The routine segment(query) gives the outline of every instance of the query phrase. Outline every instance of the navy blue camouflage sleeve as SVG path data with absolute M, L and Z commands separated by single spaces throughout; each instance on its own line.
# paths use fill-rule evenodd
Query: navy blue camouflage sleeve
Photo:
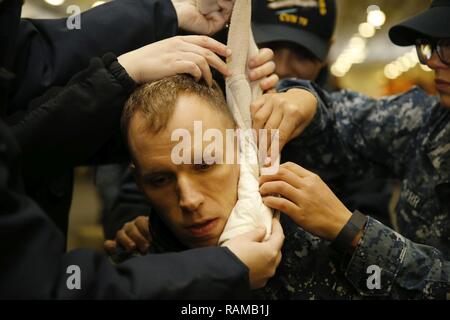
M 374 219 L 369 217 L 362 237 L 349 262 L 344 268 L 346 277 L 360 294 L 364 296 L 384 296 L 396 299 L 450 299 L 450 262 L 445 260 L 442 253 L 433 247 L 412 242 Z
M 319 171 L 332 167 L 341 172 L 350 173 L 352 177 L 357 178 L 363 177 L 367 178 L 376 177 L 395 178 L 401 176 L 404 169 L 403 165 L 414 149 L 419 132 L 430 115 L 429 107 L 436 103 L 436 98 L 429 96 L 419 88 L 415 88 L 401 95 L 375 99 L 356 92 L 344 90 L 333 93 L 328 93 L 322 90 L 310 81 L 298 80 L 283 80 L 279 87 L 279 91 L 285 91 L 291 88 L 303 88 L 314 94 L 318 99 L 318 107 L 316 115 L 307 129 L 297 138 L 288 143 L 283 153 L 289 161 L 300 163 L 310 170 Z

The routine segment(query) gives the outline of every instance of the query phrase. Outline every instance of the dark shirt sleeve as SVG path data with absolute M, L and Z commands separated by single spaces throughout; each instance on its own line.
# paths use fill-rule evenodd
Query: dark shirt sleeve
M 85 68 L 92 57 L 101 56 L 109 51 L 119 55 L 157 41 L 176 35 L 178 28 L 177 17 L 171 1 L 161 0 L 117 0 L 97 7 L 80 14 L 80 29 L 69 29 L 66 25 L 66 19 L 22 19 L 18 31 L 13 62 L 8 67 L 16 76 L 9 100 L 9 115 L 21 108 L 26 108 L 29 100 L 44 93 L 49 87 L 65 85 L 72 75 Z
M 415 88 L 403 94 L 379 99 L 375 99 L 356 92 L 344 90 L 330 94 L 322 90 L 316 85 L 308 81 L 298 80 L 287 80 L 281 83 L 281 91 L 296 87 L 308 90 L 318 98 L 318 107 L 315 116 L 306 130 L 298 137 L 287 144 L 285 149 L 288 160 L 303 164 L 317 171 L 321 171 L 326 168 L 335 168 L 338 172 L 350 172 L 353 178 L 398 178 L 404 176 L 405 163 L 414 151 L 414 144 L 420 131 L 430 116 L 430 107 L 436 105 L 436 97 L 429 96 L 422 90 Z
M 124 103 L 136 85 L 112 54 L 106 54 L 103 59 L 97 58 L 92 59 L 90 66 L 73 77 L 71 81 L 63 88 L 57 89 L 53 88 L 43 101 L 39 101 L 18 123 L 12 125 L 12 130 L 22 150 L 23 158 L 24 175 L 27 183 L 41 182 L 41 179 L 50 179 L 78 165 L 83 164 L 93 157 L 100 148 L 116 137 L 120 131 L 120 117 Z

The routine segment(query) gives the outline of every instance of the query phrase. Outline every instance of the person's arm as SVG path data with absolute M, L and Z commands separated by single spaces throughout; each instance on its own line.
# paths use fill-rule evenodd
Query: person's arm
M 88 68 L 75 75 L 64 88 L 51 90 L 28 111 L 17 117 L 13 115 L 8 120 L 23 151 L 26 171 L 25 176 L 27 181 L 58 175 L 64 170 L 93 159 L 94 154 L 114 137 L 119 137 L 119 121 L 124 103 L 136 85 L 180 73 L 189 73 L 199 78 L 211 76 L 210 66 L 225 74 L 228 72 L 225 62 L 217 55 L 228 56 L 226 46 L 206 36 L 185 36 L 165 39 L 124 54 L 116 58 L 111 52 L 102 58 L 94 58 Z M 112 145 L 111 150 L 122 150 Z
M 65 254 L 63 236 L 52 222 L 33 202 L 23 195 L 6 190 L 2 187 L 0 191 L 0 223 L 1 239 L 0 248 L 2 252 L 0 267 L 0 296 L 4 299 L 55 299 L 180 299 L 243 298 L 248 297 L 249 287 L 248 269 L 229 249 L 217 247 L 191 250 L 180 253 L 151 255 L 130 260 L 115 267 L 104 254 L 90 250 L 76 250 Z M 67 271 L 70 265 L 80 267 L 81 290 L 70 290 L 67 285 L 70 275 Z M 24 241 L 24 233 L 28 241 Z
M 443 253 L 433 247 L 414 243 L 375 220 L 369 217 L 364 226 L 356 230 L 352 243 L 345 244 L 347 248 L 353 248 L 340 253 L 346 277 L 360 294 L 366 296 L 382 296 L 403 299 L 431 299 L 435 298 L 446 299 L 450 290 L 450 263 Z M 263 202 L 272 209 L 279 210 L 287 215 L 298 225 L 307 231 L 326 240 L 334 241 L 351 218 L 352 214 L 317 175 L 293 163 L 283 163 L 276 175 L 260 177 L 260 191 L 263 197 Z
M 388 177 L 393 178 L 402 176 L 403 167 L 410 155 L 414 150 L 414 141 L 431 113 L 431 109 L 437 100 L 417 88 L 400 95 L 376 99 L 368 97 L 362 94 L 345 90 L 330 94 L 325 92 L 309 81 L 299 81 L 290 80 L 282 82 L 280 88 L 282 92 L 293 88 L 302 88 L 315 95 L 318 102 L 317 109 L 313 119 L 307 128 L 297 137 L 293 139 L 286 145 L 283 155 L 288 161 L 296 162 L 316 171 L 320 172 L 334 168 L 338 171 L 351 173 L 352 177 Z
M 100 56 L 108 52 L 112 52 L 119 55 L 157 41 L 176 35 L 178 28 L 177 16 L 171 1 L 159 0 L 120 0 L 107 3 L 82 13 L 80 17 L 80 29 L 68 29 L 66 25 L 66 19 L 22 19 L 18 31 L 12 71 L 16 74 L 15 85 L 15 90 L 11 93 L 10 108 L 14 110 L 26 106 L 28 101 L 32 98 L 40 95 L 50 87 L 65 85 L 72 75 L 85 68 L 92 57 Z
M 85 70 L 77 74 L 64 88 L 52 90 L 45 103 L 39 104 L 27 113 L 18 123 L 11 126 L 13 132 L 20 145 L 23 155 L 23 164 L 25 180 L 29 183 L 45 177 L 56 176 L 68 168 L 84 163 L 119 130 L 119 121 L 124 103 L 136 85 L 117 61 L 113 54 L 107 54 L 103 59 L 97 58 L 92 59 L 90 66 Z
M 364 296 L 387 296 L 397 299 L 450 299 L 450 262 L 440 251 L 433 247 L 412 242 L 369 216 L 360 240 L 347 264 L 343 266 L 346 277 L 359 293 Z

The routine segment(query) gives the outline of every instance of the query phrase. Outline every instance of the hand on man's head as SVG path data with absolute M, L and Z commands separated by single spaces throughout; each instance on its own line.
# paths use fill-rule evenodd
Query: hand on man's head
M 192 75 L 196 80 L 205 79 L 208 85 L 212 85 L 212 74 L 210 68 L 211 66 L 225 76 L 229 76 L 230 74 L 226 63 L 218 56 L 227 57 L 232 53 L 225 45 L 207 36 L 190 35 L 188 36 L 176 36 L 153 43 L 122 55 L 117 58 L 119 62 L 127 72 L 133 80 L 139 84 L 150 82 L 174 75 L 186 73 Z

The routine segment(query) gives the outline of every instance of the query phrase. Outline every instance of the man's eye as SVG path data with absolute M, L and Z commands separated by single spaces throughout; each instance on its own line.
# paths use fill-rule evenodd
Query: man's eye
M 206 171 L 210 169 L 215 164 L 208 164 L 204 162 L 200 163 L 202 164 L 194 164 L 194 166 L 195 170 L 202 171 Z
M 155 187 L 160 187 L 166 185 L 171 182 L 171 177 L 167 175 L 161 175 L 159 176 L 151 177 L 148 181 L 149 184 Z

